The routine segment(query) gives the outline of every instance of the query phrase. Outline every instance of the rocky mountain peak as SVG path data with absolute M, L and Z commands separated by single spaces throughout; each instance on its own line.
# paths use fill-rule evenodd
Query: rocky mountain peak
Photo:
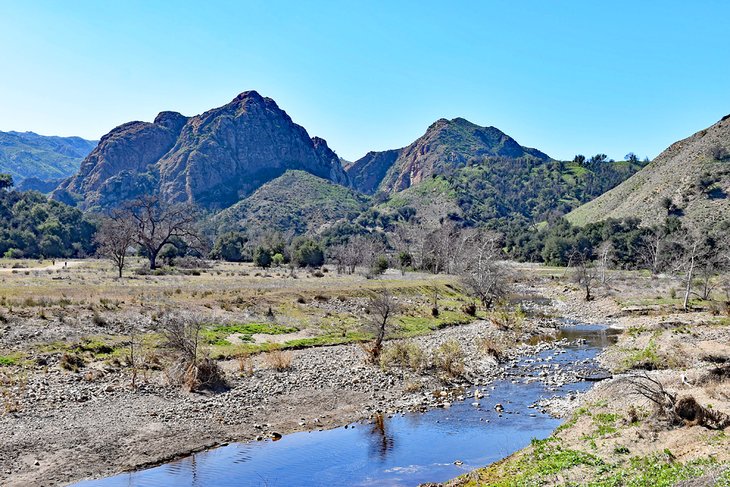
M 79 174 L 62 184 L 55 197 L 64 201 L 81 200 L 80 206 L 105 208 L 112 207 L 141 193 L 157 192 L 170 201 L 187 201 L 209 209 L 226 208 L 250 194 L 262 185 L 291 169 L 298 169 L 341 184 L 349 184 L 348 179 L 336 155 L 322 138 L 310 138 L 305 129 L 293 122 L 286 112 L 278 107 L 275 101 L 252 90 L 240 93 L 228 104 L 189 118 L 175 112 L 166 111 L 159 114 L 153 123 L 133 122 L 117 127 L 104 137 L 98 147 L 82 164 Z
M 524 157 L 531 157 L 542 160 L 550 160 L 547 155 L 537 150 L 521 146 L 513 139 L 494 127 L 482 127 L 458 116 L 453 119 L 440 118 L 430 125 L 424 134 L 406 148 L 379 153 L 370 153 L 347 167 L 348 174 L 358 189 L 367 193 L 400 191 L 420 182 L 436 174 L 440 174 L 464 164 L 469 160 L 493 157 L 519 158 Z
M 187 122 L 189 118 L 177 112 L 171 111 L 163 111 L 158 114 L 153 123 L 167 128 L 175 131 L 179 131 Z

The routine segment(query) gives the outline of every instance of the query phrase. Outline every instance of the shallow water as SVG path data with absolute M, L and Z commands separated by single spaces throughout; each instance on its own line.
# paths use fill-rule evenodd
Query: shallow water
M 564 348 L 565 354 L 550 350 L 522 359 L 507 372 L 510 378 L 481 388 L 488 395 L 479 401 L 479 408 L 470 404 L 476 400 L 468 398 L 447 408 L 402 415 L 372 423 L 365 422 L 325 431 L 302 432 L 284 436 L 281 440 L 234 444 L 198 454 L 154 468 L 76 484 L 80 486 L 126 487 L 133 486 L 329 486 L 338 485 L 361 486 L 410 486 L 425 482 L 443 481 L 503 458 L 529 444 L 532 438 L 546 438 L 561 422 L 529 406 L 541 399 L 588 389 L 592 384 L 583 382 L 554 387 L 535 380 L 542 364 L 574 369 L 573 363 L 580 361 L 579 368 L 591 366 L 595 357 L 613 339 L 603 326 L 579 325 L 561 330 L 560 336 L 571 340 L 583 338 L 584 343 Z M 503 404 L 505 411 L 501 416 L 493 409 L 496 403 Z

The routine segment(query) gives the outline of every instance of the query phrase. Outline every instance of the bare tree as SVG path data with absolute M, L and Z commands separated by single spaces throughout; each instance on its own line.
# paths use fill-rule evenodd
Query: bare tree
M 489 309 L 499 299 L 507 295 L 508 290 L 506 276 L 506 270 L 500 259 L 500 235 L 495 233 L 481 230 L 474 230 L 465 234 L 460 257 L 460 273 L 461 281 L 471 295 L 479 299 L 484 308 Z
M 368 306 L 370 320 L 369 327 L 373 332 L 375 337 L 373 344 L 368 350 L 370 356 L 370 360 L 375 363 L 381 354 L 386 333 L 393 317 L 397 312 L 398 307 L 397 303 L 392 295 L 387 289 L 383 288 L 382 290 L 370 298 L 369 308 Z
M 441 225 L 436 229 L 428 233 L 424 241 L 424 251 L 423 266 L 435 274 L 443 272 L 450 274 L 456 271 L 459 255 L 457 251 L 459 247 L 457 244 L 461 237 L 461 233 L 454 223 L 449 222 Z
M 614 251 L 613 243 L 609 240 L 605 240 L 599 247 L 600 263 L 600 282 L 603 286 L 607 283 L 608 279 L 607 270 L 608 272 L 609 262 Z
M 124 217 L 132 221 L 135 229 L 134 236 L 135 241 L 142 247 L 148 257 L 151 269 L 155 269 L 157 257 L 163 247 L 174 238 L 179 238 L 185 241 L 190 247 L 202 249 L 205 247 L 205 242 L 198 231 L 197 224 L 199 217 L 195 208 L 187 204 L 169 205 L 163 202 L 156 196 L 149 196 L 138 199 L 127 204 L 122 211 Z
M 129 248 L 135 243 L 136 230 L 132 221 L 120 212 L 114 212 L 111 216 L 103 219 L 99 228 L 94 238 L 97 245 L 97 253 L 101 256 L 105 257 L 111 260 L 117 269 L 119 278 L 122 278 L 122 273 L 126 263 L 126 259 Z
M 589 252 L 583 252 L 575 251 L 571 256 L 570 260 L 573 264 L 574 269 L 573 274 L 573 280 L 583 288 L 585 292 L 584 298 L 586 302 L 593 299 L 591 292 L 598 278 L 598 272 L 593 261 L 590 258 Z
M 345 272 L 349 274 L 353 274 L 358 266 L 363 266 L 368 269 L 371 269 L 377 258 L 385 253 L 385 245 L 380 239 L 375 236 L 356 235 L 350 238 L 347 243 L 331 248 L 328 253 L 330 258 L 335 262 L 339 272 Z
M 659 228 L 651 228 L 648 232 L 643 235 L 639 244 L 638 251 L 645 266 L 650 269 L 653 276 L 659 272 L 661 265 L 666 236 L 664 230 Z

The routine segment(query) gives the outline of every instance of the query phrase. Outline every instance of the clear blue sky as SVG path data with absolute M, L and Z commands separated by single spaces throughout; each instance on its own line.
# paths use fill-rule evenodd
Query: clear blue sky
M 654 157 L 669 144 L 711 124 L 730 112 L 730 1 L 472 1 L 343 1 L 321 2 L 293 1 L 12 1 L 0 0 L 0 129 L 97 138 L 124 121 L 153 119 L 160 110 L 174 110 L 190 116 L 226 103 L 243 90 L 254 89 L 273 99 L 312 135 L 324 137 L 341 156 L 353 160 L 368 151 L 401 147 L 416 139 L 435 119 L 461 116 L 481 125 L 494 125 L 526 145 L 536 147 L 559 159 L 602 151 L 617 159 L 630 151 Z

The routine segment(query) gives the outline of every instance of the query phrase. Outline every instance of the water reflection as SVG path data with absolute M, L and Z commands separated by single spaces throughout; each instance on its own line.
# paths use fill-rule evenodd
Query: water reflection
M 370 431 L 371 441 L 371 457 L 374 457 L 378 459 L 382 462 L 386 459 L 388 452 L 394 448 L 394 437 L 387 434 L 386 431 L 386 422 L 383 414 L 377 413 L 371 425 Z

